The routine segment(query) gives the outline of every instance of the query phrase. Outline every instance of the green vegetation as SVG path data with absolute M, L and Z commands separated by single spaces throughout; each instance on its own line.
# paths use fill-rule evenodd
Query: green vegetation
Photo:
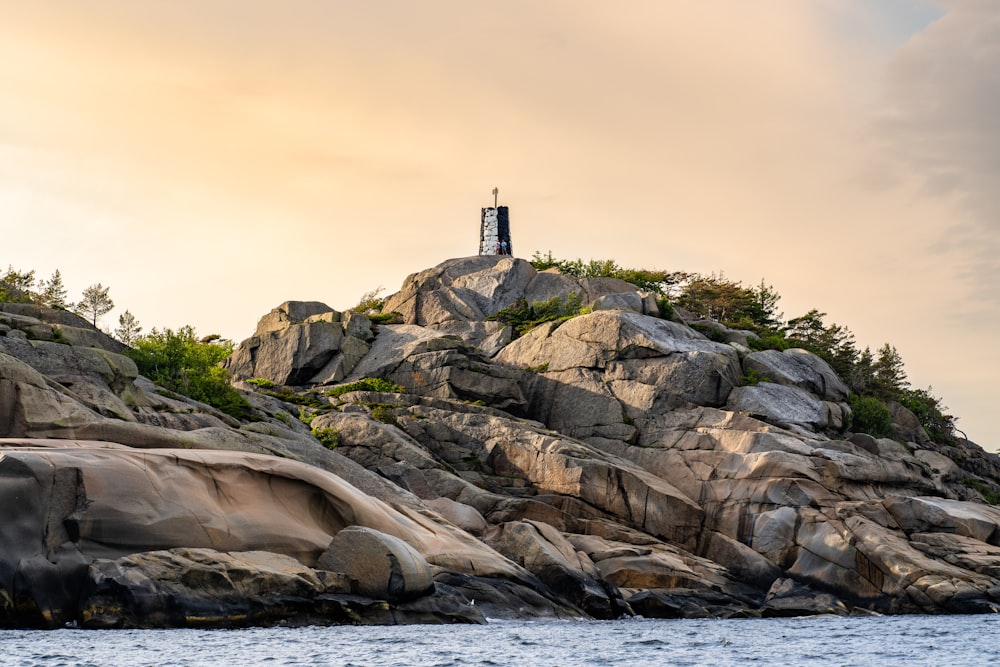
M 759 384 L 762 382 L 771 382 L 771 379 L 758 373 L 755 369 L 751 368 L 741 377 L 741 386 L 751 386 Z
M 142 329 L 137 319 L 132 315 L 130 311 L 126 310 L 123 314 L 119 316 L 119 326 L 113 333 L 115 338 L 127 346 L 133 346 L 140 336 Z
M 175 331 L 168 328 L 161 331 L 154 328 L 148 335 L 138 338 L 133 347 L 125 352 L 136 362 L 140 373 L 164 388 L 210 405 L 235 418 L 246 419 L 254 417 L 253 411 L 246 399 L 229 384 L 230 374 L 219 365 L 233 350 L 233 342 L 212 337 L 199 340 L 193 327 L 185 326 Z
M 271 389 L 276 387 L 275 382 L 265 378 L 257 377 L 246 380 L 247 383 L 255 386 L 261 389 Z
M 853 393 L 850 398 L 850 404 L 852 411 L 852 422 L 851 429 L 857 432 L 867 433 L 875 437 L 890 437 L 892 433 L 892 422 L 889 410 L 883 401 L 873 396 L 863 396 Z
M 91 320 L 92 325 L 96 327 L 98 319 L 109 312 L 114 308 L 114 304 L 109 295 L 109 288 L 97 283 L 84 289 L 81 301 L 77 303 L 75 307 L 77 314 L 85 316 Z
M 991 505 L 995 505 L 1000 504 L 1000 494 L 981 480 L 976 478 L 967 477 L 962 480 L 962 484 L 968 488 L 972 488 L 981 494 L 986 502 Z
M 311 425 L 312 421 L 321 413 L 315 409 L 305 406 L 300 405 L 299 410 L 298 419 L 307 426 Z
M 384 286 L 380 286 L 372 290 L 363 294 L 360 299 L 358 304 L 350 309 L 352 312 L 367 313 L 381 313 L 385 300 L 386 299 L 379 296 L 384 290 Z
M 327 396 L 337 397 L 350 392 L 359 391 L 365 391 L 391 393 L 404 393 L 405 389 L 401 386 L 390 382 L 382 378 L 365 378 L 356 382 L 338 386 L 323 392 Z
M 8 266 L 7 271 L 0 276 L 0 302 L 19 303 L 36 303 L 41 304 L 42 295 L 34 290 L 35 280 L 35 270 L 23 272 Z
M 313 429 L 312 432 L 313 436 L 328 449 L 333 449 L 340 445 L 339 431 L 337 429 L 329 428 L 321 428 L 317 429 Z
M 748 337 L 748 344 L 753 350 L 803 348 L 825 360 L 848 385 L 855 397 L 869 399 L 860 403 L 861 415 L 855 415 L 853 429 L 878 436 L 891 435 L 891 419 L 887 424 L 888 402 L 897 402 L 913 412 L 930 437 L 939 442 L 954 441 L 955 418 L 947 413 L 940 399 L 932 395 L 931 389 L 913 389 L 909 385 L 901 356 L 893 345 L 887 343 L 874 352 L 869 348 L 859 350 L 853 333 L 846 326 L 825 323 L 826 314 L 814 308 L 803 315 L 786 320 L 778 309 L 779 293 L 762 279 L 759 284 L 747 287 L 720 274 L 705 276 L 697 274 L 621 267 L 612 260 L 568 261 L 535 252 L 531 263 L 539 270 L 553 268 L 576 277 L 616 277 L 661 295 L 658 301 L 662 317 L 673 318 L 674 307 L 682 308 L 698 319 L 714 320 L 728 328 L 752 331 L 757 337 Z M 707 324 L 694 323 L 693 327 L 711 340 L 724 343 L 724 337 L 719 330 Z M 521 305 L 512 319 L 526 329 L 537 324 Z
M 564 321 L 576 316 L 590 312 L 588 308 L 583 308 L 581 299 L 575 292 L 571 292 L 567 297 L 556 296 L 546 301 L 541 301 L 530 304 L 524 299 L 520 299 L 510 306 L 488 317 L 488 320 L 498 321 L 511 326 L 519 337 L 540 324 L 551 321 Z
M 371 322 L 376 324 L 393 323 L 402 323 L 402 313 L 394 312 L 383 313 L 382 310 L 385 303 L 385 298 L 378 296 L 385 290 L 381 285 L 375 289 L 365 293 L 360 299 L 358 304 L 349 310 L 365 314 Z
M 299 393 L 289 388 L 275 386 L 269 389 L 261 389 L 258 393 L 276 398 L 285 402 L 301 406 L 316 408 L 328 408 L 329 404 L 314 393 L 310 392 Z
M 67 301 L 67 293 L 61 276 L 61 272 L 57 269 L 53 274 L 49 281 L 41 281 L 39 285 L 41 298 L 42 303 L 48 307 L 60 309 L 67 309 L 72 307 L 71 303 Z
M 394 410 L 393 406 L 385 404 L 375 404 L 372 408 L 372 418 L 383 423 L 391 425 L 398 425 L 397 419 Z
M 561 273 L 579 278 L 597 278 L 604 277 L 621 279 L 633 284 L 641 289 L 665 296 L 671 288 L 684 280 L 689 275 L 682 272 L 668 272 L 656 270 L 636 269 L 621 267 L 613 260 L 591 260 L 585 263 L 582 259 L 571 260 L 562 260 L 554 258 L 550 250 L 545 256 L 536 250 L 530 260 L 535 269 L 540 271 L 555 268 Z

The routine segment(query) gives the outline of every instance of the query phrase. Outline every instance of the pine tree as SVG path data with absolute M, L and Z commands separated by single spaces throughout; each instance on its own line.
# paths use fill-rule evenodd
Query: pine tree
M 10 264 L 5 274 L 0 275 L 0 302 L 31 302 L 36 296 L 32 289 L 35 283 L 35 270 L 24 272 L 16 270 Z
M 123 314 L 119 316 L 119 326 L 114 332 L 114 337 L 127 346 L 132 347 L 139 338 L 142 330 L 142 326 L 140 326 L 138 320 L 127 309 Z
M 888 400 L 896 400 L 909 385 L 902 358 L 894 346 L 886 343 L 879 349 L 872 368 L 874 372 L 874 392 L 881 397 Z
M 97 283 L 86 288 L 83 292 L 83 298 L 76 306 L 76 310 L 79 314 L 87 316 L 91 321 L 96 328 L 98 318 L 109 312 L 114 308 L 114 304 L 108 294 L 109 288 Z
M 42 281 L 40 286 L 41 290 L 42 303 L 52 308 L 65 309 L 69 308 L 73 305 L 67 302 L 67 293 L 59 270 L 57 269 L 52 275 L 49 281 Z

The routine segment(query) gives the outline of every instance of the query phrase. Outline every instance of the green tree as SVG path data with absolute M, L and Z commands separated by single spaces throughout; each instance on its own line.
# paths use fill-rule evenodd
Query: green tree
M 32 302 L 37 296 L 33 290 L 35 282 L 35 270 L 23 272 L 15 269 L 9 264 L 7 271 L 0 278 L 0 302 Z
M 879 349 L 872 367 L 873 373 L 873 385 L 870 390 L 875 394 L 886 400 L 897 400 L 909 386 L 902 358 L 894 346 L 886 343 Z
M 108 313 L 114 308 L 114 304 L 109 295 L 109 287 L 104 287 L 99 283 L 87 287 L 83 291 L 83 299 L 75 306 L 78 313 L 91 319 L 92 324 L 96 327 L 98 318 Z
M 221 362 L 232 353 L 233 345 L 231 341 L 208 337 L 203 341 L 198 339 L 193 327 L 185 326 L 175 331 L 168 328 L 161 331 L 155 328 L 147 335 L 136 339 L 132 349 L 126 353 L 134 359 L 141 374 L 165 388 L 215 407 L 236 418 L 250 418 L 253 413 L 248 401 L 229 384 L 230 374 L 220 366 Z
M 858 356 L 854 334 L 846 327 L 836 324 L 827 326 L 824 322 L 825 314 L 813 308 L 803 316 L 789 320 L 786 327 L 786 338 L 790 344 L 810 351 L 826 361 L 841 378 L 849 378 Z
M 61 276 L 61 272 L 57 269 L 48 281 L 42 281 L 40 285 L 41 293 L 41 300 L 43 304 L 51 308 L 64 309 L 72 307 L 72 304 L 67 301 L 67 292 Z
M 114 337 L 124 344 L 131 347 L 139 339 L 142 329 L 138 321 L 130 311 L 128 309 L 118 317 L 119 326 L 114 330 Z
M 687 281 L 677 302 L 679 306 L 688 310 L 700 317 L 713 319 L 724 324 L 738 326 L 751 326 L 759 315 L 756 296 L 752 290 L 745 288 L 738 282 L 731 281 L 722 276 L 696 276 Z

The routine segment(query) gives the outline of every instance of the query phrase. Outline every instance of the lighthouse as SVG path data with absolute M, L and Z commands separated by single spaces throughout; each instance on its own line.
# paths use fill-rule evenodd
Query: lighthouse
M 513 255 L 510 231 L 509 210 L 507 206 L 497 206 L 498 188 L 493 188 L 494 206 L 481 208 L 481 217 L 479 255 Z

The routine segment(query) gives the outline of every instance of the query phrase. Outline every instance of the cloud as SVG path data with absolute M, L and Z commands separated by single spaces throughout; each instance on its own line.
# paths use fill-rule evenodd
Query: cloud
M 994 289 L 1000 279 L 1000 184 L 1000 13 L 992 0 L 949 0 L 944 3 L 949 12 L 907 43 L 889 65 L 886 81 L 886 94 L 875 128 L 884 143 L 887 157 L 896 163 L 896 171 L 918 179 L 924 196 L 955 205 L 955 214 L 941 221 L 932 251 L 956 266 L 958 273 L 986 311 L 1000 306 L 1000 293 Z

